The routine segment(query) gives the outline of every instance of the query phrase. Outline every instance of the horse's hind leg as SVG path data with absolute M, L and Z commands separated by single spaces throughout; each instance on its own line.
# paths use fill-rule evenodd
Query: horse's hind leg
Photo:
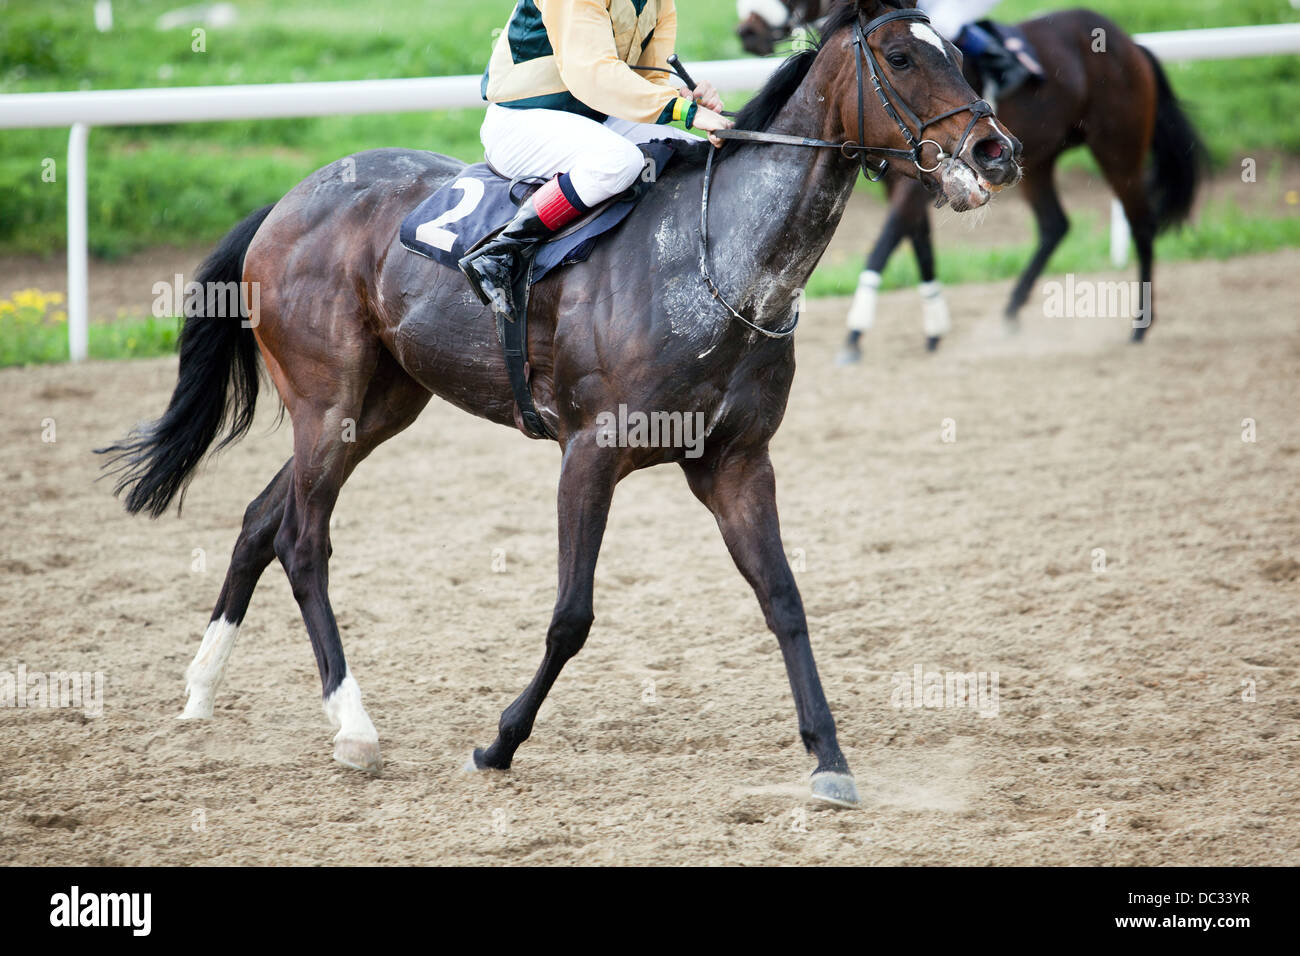
M 411 379 L 377 343 L 370 343 L 361 354 L 335 354 L 339 367 L 352 370 L 342 381 L 332 380 L 334 394 L 329 397 L 298 394 L 293 412 L 294 452 L 291 482 L 281 523 L 274 541 L 275 552 L 285 569 L 311 640 L 322 682 L 324 711 L 337 732 L 334 738 L 334 759 L 351 768 L 376 773 L 382 768 L 377 733 L 361 702 L 359 686 L 349 671 L 328 594 L 329 520 L 342 486 L 358 463 L 377 445 L 406 427 L 426 405 L 431 395 Z
M 775 499 L 775 478 L 766 447 L 726 453 L 719 460 L 699 459 L 683 466 L 691 489 L 713 513 L 735 563 L 756 594 L 770 629 L 775 633 L 782 653 L 797 712 L 800 734 L 806 749 L 819 761 L 812 775 L 812 796 L 832 804 L 850 806 L 858 804 L 857 788 L 837 741 L 836 727 L 815 666 L 802 602 L 782 545 Z
M 571 438 L 564 454 L 558 494 L 559 530 L 559 586 L 553 616 L 547 632 L 543 660 L 530 684 L 501 715 L 497 738 L 489 748 L 475 750 L 466 769 L 509 769 L 516 749 L 529 737 L 539 708 L 565 664 L 583 647 L 593 621 L 592 594 L 595 568 L 615 485 L 618 481 L 617 460 L 610 449 L 597 447 L 593 432 Z
M 245 511 L 241 532 L 234 548 L 222 590 L 198 651 L 186 674 L 187 702 L 180 719 L 208 718 L 212 716 L 213 702 L 257 582 L 274 556 L 274 539 L 281 522 L 291 481 L 292 458 Z
M 1061 205 L 1054 181 L 1054 161 L 1026 171 L 1018 190 L 1030 205 L 1035 216 L 1038 235 L 1038 248 L 1022 273 L 1013 291 L 1004 315 L 1008 328 L 1013 331 L 1018 329 L 1018 313 L 1027 301 L 1036 281 L 1069 229 L 1069 220 Z
M 259 578 L 276 554 L 275 541 L 283 527 L 294 484 L 294 460 L 290 459 L 263 492 L 248 506 L 224 584 L 199 652 L 186 674 L 189 698 L 182 718 L 211 717 L 213 697 L 219 685 L 236 637 Z M 403 373 L 388 353 L 381 353 L 376 372 L 365 395 L 362 411 L 355 424 L 355 442 L 350 442 L 343 475 L 344 480 L 374 448 L 412 423 L 430 399 L 429 393 Z
M 1133 318 L 1132 339 L 1136 344 L 1142 342 L 1145 334 L 1154 320 L 1153 286 L 1154 243 L 1157 230 L 1157 224 L 1148 196 L 1143 174 L 1144 143 L 1110 142 L 1095 144 L 1093 154 L 1124 210 L 1136 248 L 1139 265 L 1139 282 L 1136 314 Z

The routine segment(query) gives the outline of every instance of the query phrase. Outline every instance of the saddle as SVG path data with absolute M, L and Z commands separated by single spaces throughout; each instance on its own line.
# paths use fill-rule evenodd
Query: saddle
M 630 189 L 596 207 L 541 245 L 514 289 L 516 315 L 496 314 L 497 329 L 518 411 L 517 423 L 525 434 L 534 438 L 557 438 L 537 411 L 529 383 L 530 371 L 527 354 L 527 324 L 528 294 L 531 286 L 562 266 L 586 261 L 600 238 L 620 225 L 652 187 L 658 175 L 672 162 L 677 143 L 660 140 L 638 146 L 646 158 L 642 174 Z M 508 179 L 486 162 L 465 167 L 457 178 L 428 196 L 403 219 L 399 232 L 400 243 L 407 249 L 459 272 L 459 260 L 494 235 L 513 218 L 517 210 L 545 181 L 538 179 Z

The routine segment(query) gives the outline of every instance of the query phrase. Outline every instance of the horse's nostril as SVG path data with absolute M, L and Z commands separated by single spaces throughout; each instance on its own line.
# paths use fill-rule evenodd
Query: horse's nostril
M 996 161 L 1002 158 L 1005 153 L 1005 148 L 1001 143 L 993 140 L 986 140 L 978 144 L 976 148 L 976 152 L 980 159 L 991 161 Z

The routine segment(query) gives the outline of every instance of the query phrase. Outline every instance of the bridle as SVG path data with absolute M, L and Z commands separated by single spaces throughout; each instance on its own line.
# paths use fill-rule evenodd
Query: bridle
M 909 148 L 905 149 L 869 146 L 852 141 L 836 142 L 785 134 L 733 129 L 713 133 L 718 139 L 838 150 L 848 159 L 858 159 L 864 176 L 874 183 L 882 178 L 891 159 L 910 161 L 923 173 L 936 172 L 948 156 L 937 141 L 923 137 L 929 127 L 952 116 L 968 111 L 973 114 L 960 139 L 954 155 L 960 155 L 972 131 L 980 119 L 993 115 L 993 109 L 985 100 L 979 99 L 922 121 L 883 74 L 868 41 L 877 30 L 892 22 L 907 20 L 929 23 L 929 18 L 921 9 L 891 10 L 863 24 L 860 17 L 855 20 L 853 42 L 856 48 L 858 134 L 865 130 L 866 103 L 864 65 L 883 109 L 898 127 Z M 727 309 L 732 318 L 769 338 L 784 338 L 792 335 L 800 322 L 797 307 L 792 323 L 782 331 L 766 329 L 747 319 L 725 300 L 711 275 L 708 244 L 708 206 L 715 149 L 710 148 L 704 172 L 700 230 L 700 267 L 707 286 L 715 299 Z M 923 152 L 927 143 L 939 150 L 934 165 L 927 168 L 923 163 Z M 880 157 L 879 167 L 872 167 L 870 156 Z

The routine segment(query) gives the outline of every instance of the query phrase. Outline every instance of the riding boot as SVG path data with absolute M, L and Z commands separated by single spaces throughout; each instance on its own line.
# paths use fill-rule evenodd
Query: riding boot
M 994 77 L 997 89 L 997 97 L 1002 100 L 1015 93 L 1032 75 L 1029 69 L 1012 53 L 999 45 L 980 57 L 980 65 L 987 75 Z
M 1034 74 L 1016 54 L 1009 50 L 994 33 L 975 23 L 965 25 L 954 42 L 965 55 L 974 57 L 985 77 L 992 79 L 999 99 L 1013 94 Z
M 559 229 L 586 210 L 562 176 L 546 184 L 520 206 L 516 215 L 501 231 L 460 260 L 458 264 L 481 301 L 498 312 L 503 312 L 513 320 L 515 316 L 514 287 L 525 266 L 541 245 Z

